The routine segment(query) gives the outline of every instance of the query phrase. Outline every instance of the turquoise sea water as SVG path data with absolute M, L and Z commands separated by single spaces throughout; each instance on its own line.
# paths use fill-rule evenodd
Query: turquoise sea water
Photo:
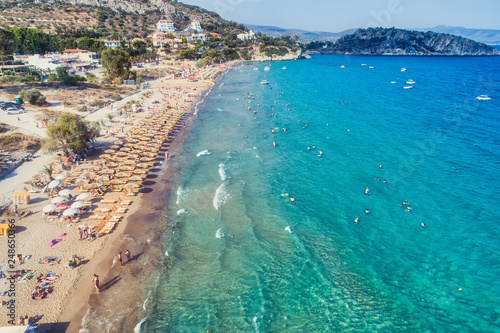
M 202 106 L 180 154 L 174 157 L 181 166 L 177 189 L 168 201 L 170 226 L 163 238 L 166 263 L 151 281 L 150 309 L 141 332 L 407 332 L 500 332 L 500 230 L 497 212 L 500 194 L 500 58 L 315 56 L 310 60 L 272 63 L 269 71 L 263 70 L 267 63 L 240 65 L 228 73 L 214 88 Z M 492 101 L 476 101 L 476 95 L 491 95 Z M 412 89 L 402 89 L 408 79 L 416 81 Z M 401 205 L 406 199 L 414 210 Z M 264 79 L 270 82 L 268 86 L 258 84 Z

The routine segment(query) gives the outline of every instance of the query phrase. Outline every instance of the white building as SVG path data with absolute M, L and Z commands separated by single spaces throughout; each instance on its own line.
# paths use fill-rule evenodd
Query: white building
M 166 39 L 167 37 L 167 33 L 161 31 L 157 31 L 152 34 L 152 38 L 154 39 L 163 40 L 161 39 Z
M 63 51 L 63 56 L 77 59 L 82 62 L 94 62 L 98 61 L 99 57 L 97 53 L 86 50 L 76 49 L 67 49 Z
M 118 40 L 103 40 L 104 44 L 107 48 L 119 48 L 120 46 L 120 41 Z
M 207 41 L 208 39 L 208 35 L 204 33 L 196 33 L 194 34 L 189 35 L 191 36 L 186 36 L 187 42 L 189 43 L 199 41 Z
M 191 29 L 197 32 L 202 32 L 203 30 L 199 21 L 197 20 L 193 20 L 190 25 Z
M 174 24 L 172 20 L 159 20 L 156 26 L 158 31 L 169 32 L 174 32 L 175 30 Z
M 247 40 L 253 40 L 255 37 L 255 35 L 253 31 L 251 29 L 249 32 L 243 33 L 237 35 L 237 38 L 244 41 Z
M 38 54 L 34 54 L 36 55 L 31 55 L 27 57 L 27 61 L 28 65 L 34 66 L 34 67 L 39 69 L 44 70 L 48 69 L 52 71 L 59 67 L 64 66 L 65 66 L 65 64 L 60 62 L 60 61 L 51 57 L 47 57 L 41 56 Z

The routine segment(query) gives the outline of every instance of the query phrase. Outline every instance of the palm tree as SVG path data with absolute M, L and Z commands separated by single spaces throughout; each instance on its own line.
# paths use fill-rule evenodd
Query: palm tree
M 108 114 L 107 115 L 107 116 L 109 123 L 112 123 L 112 121 L 114 117 L 114 115 L 110 113 Z
M 49 177 L 49 181 L 52 180 L 53 180 L 53 178 L 52 176 L 54 172 L 54 169 L 52 164 L 48 165 L 50 166 L 45 166 L 44 164 L 43 170 L 41 172 L 45 174 L 45 175 Z

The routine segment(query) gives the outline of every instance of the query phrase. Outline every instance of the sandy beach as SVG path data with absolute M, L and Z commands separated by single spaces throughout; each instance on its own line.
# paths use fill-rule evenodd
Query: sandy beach
M 2 195 L 7 198 L 15 192 L 25 193 L 29 189 L 30 201 L 29 205 L 19 205 L 19 218 L 11 211 L 0 217 L 15 224 L 15 233 L 11 237 L 16 258 L 13 263 L 9 255 L 9 243 L 5 241 L 0 243 L 0 270 L 6 276 L 0 280 L 0 292 L 8 292 L 0 300 L 4 302 L 0 326 L 9 326 L 13 323 L 7 314 L 12 313 L 14 321 L 27 314 L 37 325 L 40 332 L 113 332 L 130 331 L 141 320 L 143 312 L 147 305 L 137 301 L 146 299 L 146 288 L 152 272 L 162 261 L 162 254 L 159 238 L 166 222 L 162 214 L 167 196 L 176 173 L 175 157 L 187 128 L 192 120 L 191 112 L 195 104 L 213 83 L 209 78 L 218 74 L 222 70 L 210 67 L 195 74 L 202 80 L 174 79 L 161 79 L 151 82 L 147 90 L 116 103 L 114 111 L 105 108 L 85 116 L 86 120 L 98 120 L 108 113 L 115 112 L 131 98 L 141 103 L 142 112 L 123 112 L 107 131 L 103 130 L 96 143 L 97 150 L 83 162 L 72 166 L 72 170 L 61 170 L 60 174 L 67 172 L 70 176 L 61 183 L 57 190 L 69 189 L 74 196 L 84 192 L 77 191 L 77 181 L 99 163 L 99 157 L 118 140 L 129 143 L 133 135 L 138 135 L 155 126 L 159 133 L 169 132 L 167 137 L 150 136 L 145 148 L 130 167 L 132 171 L 141 159 L 149 155 L 148 167 L 137 187 L 130 187 L 124 191 L 119 191 L 120 187 L 134 182 L 102 187 L 109 188 L 103 195 L 91 196 L 84 200 L 87 211 L 81 212 L 79 221 L 64 221 L 58 216 L 43 217 L 42 209 L 51 203 L 52 197 L 24 183 L 52 161 L 56 170 L 62 163 L 57 162 L 54 154 L 37 154 L 34 160 L 24 164 L 0 182 Z M 96 227 L 98 237 L 92 240 L 80 239 L 78 228 L 83 224 Z M 107 224 L 110 217 L 119 221 L 108 231 L 100 223 L 100 217 L 107 215 Z M 99 275 L 101 292 L 97 294 L 92 281 L 93 274 Z M 37 287 L 46 289 L 41 299 L 33 299 L 32 295 Z M 81 260 L 76 267 L 69 267 L 68 262 L 75 254 Z M 118 263 L 116 254 L 122 251 L 123 267 Z M 17 258 L 18 253 L 22 255 L 24 263 L 20 264 Z M 128 249 L 131 254 L 131 262 L 124 254 Z M 16 276 L 16 282 L 11 283 L 10 275 Z M 7 240 L 9 236 L 5 234 L 0 236 Z M 121 167 L 123 163 L 114 163 Z M 165 158 L 167 151 L 169 159 Z

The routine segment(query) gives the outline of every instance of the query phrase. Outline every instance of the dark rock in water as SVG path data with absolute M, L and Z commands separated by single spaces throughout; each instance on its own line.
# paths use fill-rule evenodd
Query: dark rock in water
M 309 53 L 334 54 L 384 55 L 435 55 L 458 56 L 487 56 L 500 55 L 500 51 L 494 47 L 465 38 L 448 34 L 439 33 L 428 31 L 429 32 L 412 31 L 393 28 L 369 28 L 367 29 L 359 29 L 355 33 L 346 35 L 340 38 L 332 47 L 318 49 Z

